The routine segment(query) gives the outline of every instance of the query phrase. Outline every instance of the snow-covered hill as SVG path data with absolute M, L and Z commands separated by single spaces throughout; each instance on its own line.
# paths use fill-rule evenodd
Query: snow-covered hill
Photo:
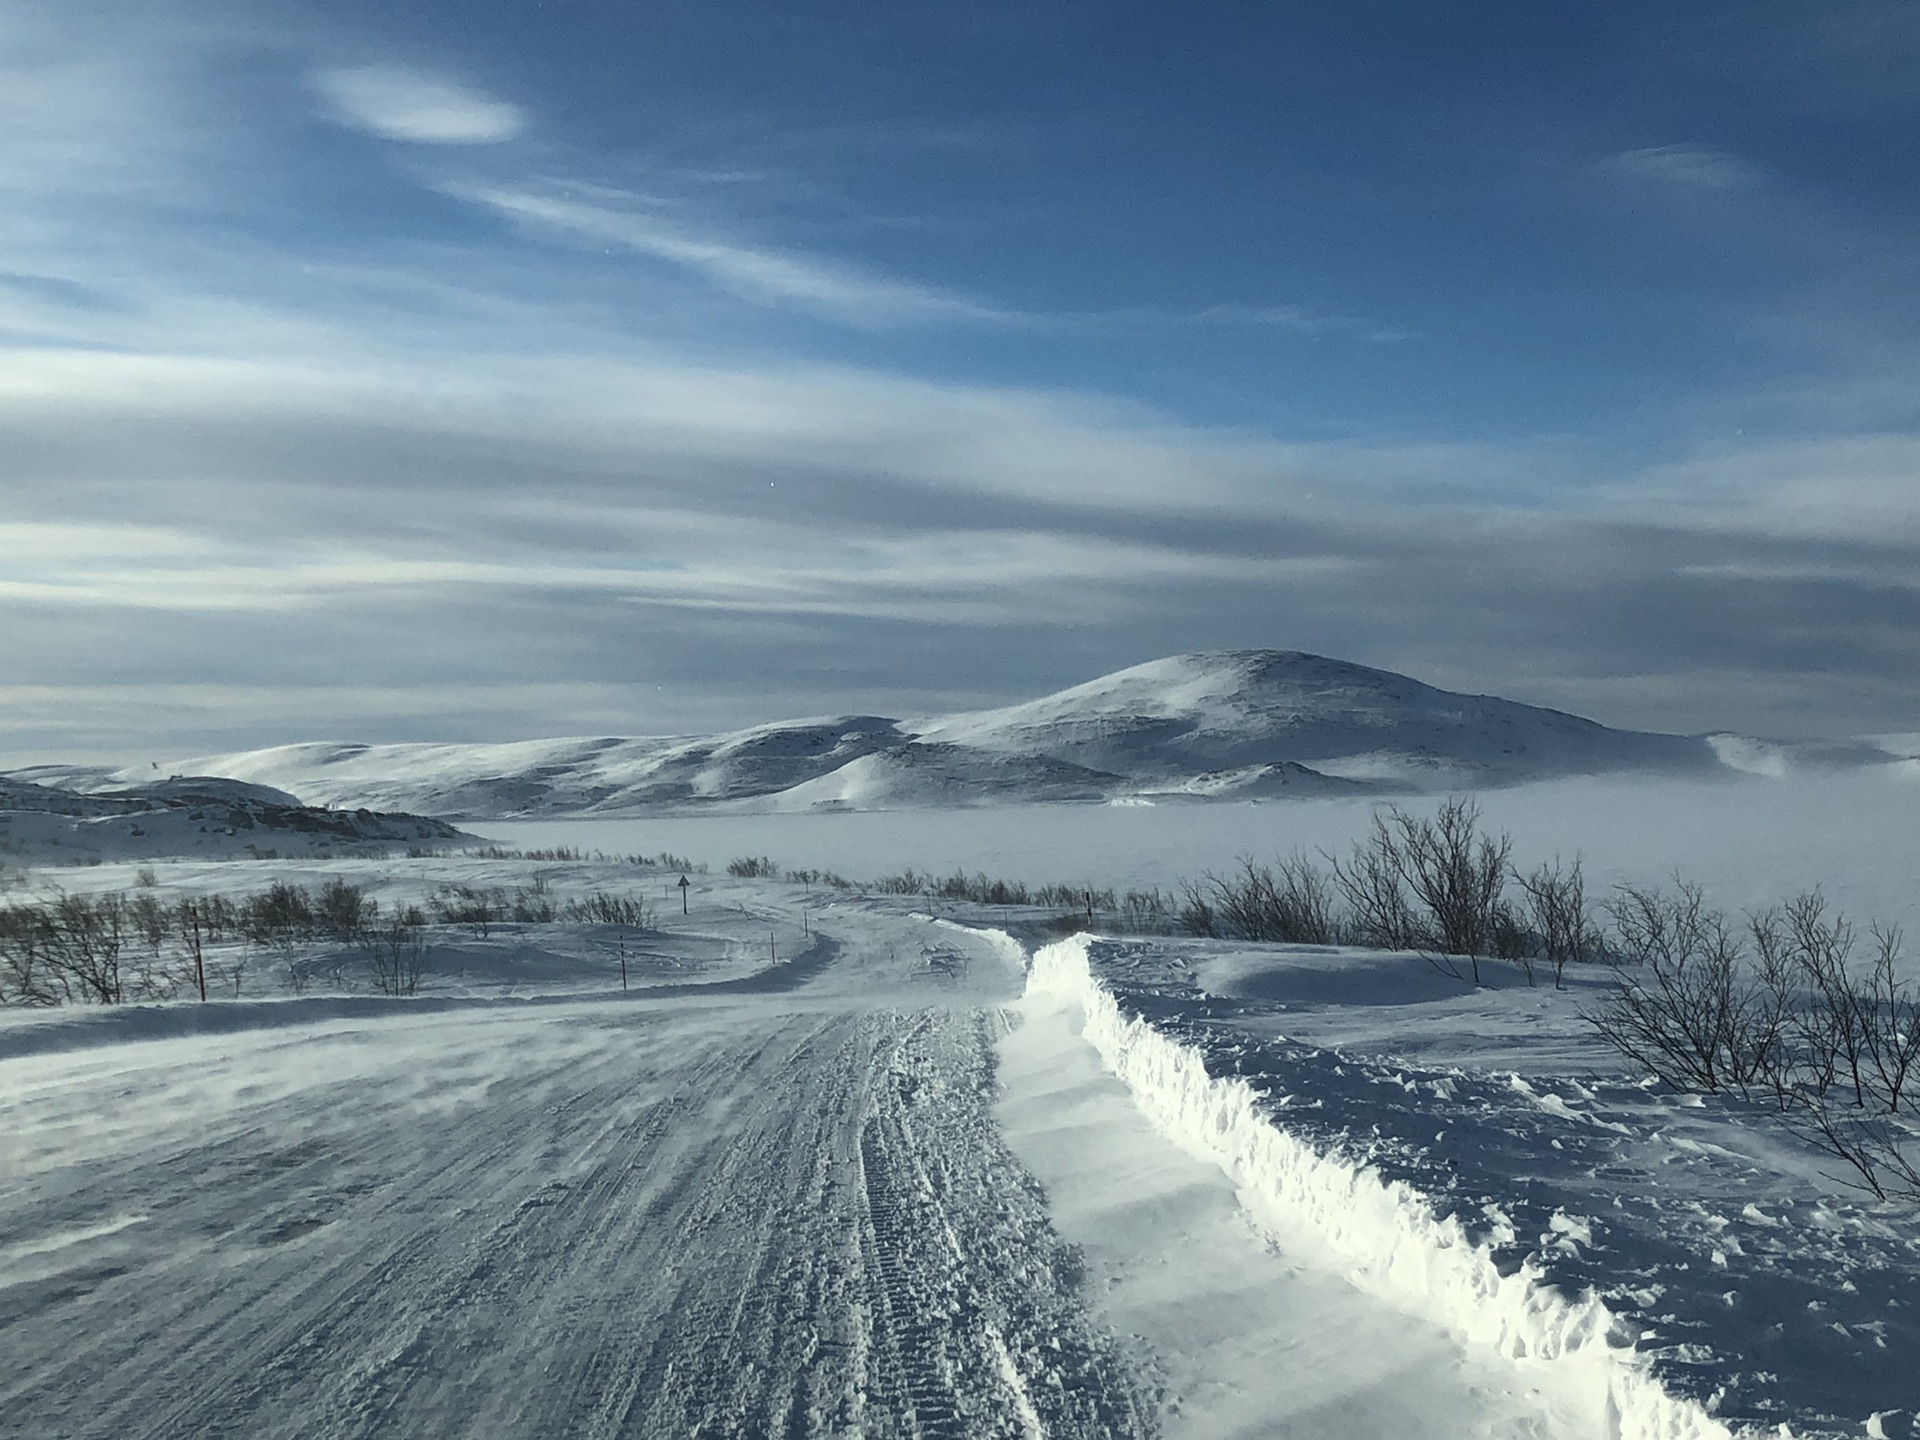
M 0 859 L 80 864 L 112 859 L 183 856 L 230 858 L 388 853 L 421 845 L 472 839 L 442 821 L 414 815 L 306 806 L 286 791 L 225 777 L 179 776 L 134 786 L 103 788 L 98 775 L 87 789 L 75 788 L 73 773 L 40 771 L 0 778 Z
M 1448 693 L 1401 675 L 1300 652 L 1257 650 L 1177 656 L 1130 668 L 1019 706 L 923 721 L 913 727 L 921 736 L 996 751 L 1038 751 L 1139 780 L 1177 780 L 1287 761 L 1332 776 L 1420 789 L 1622 769 L 1708 769 L 1714 759 L 1700 739 L 1613 730 L 1579 717 L 1491 697 Z
M 567 738 L 496 744 L 301 744 L 182 760 L 173 769 L 276 787 L 311 805 L 359 807 L 448 816 L 494 817 L 708 810 L 878 809 L 1042 801 L 1204 800 L 1471 789 L 1554 777 L 1619 772 L 1777 771 L 1801 763 L 1897 763 L 1889 749 L 1863 746 L 1812 753 L 1731 736 L 1693 737 L 1615 730 L 1569 714 L 1491 697 L 1450 693 L 1401 675 L 1300 652 L 1255 649 L 1179 656 L 1144 664 L 1029 702 L 1001 709 L 903 720 L 857 715 L 779 722 L 707 737 Z M 41 767 L 20 777 L 89 789 L 138 781 L 137 773 Z

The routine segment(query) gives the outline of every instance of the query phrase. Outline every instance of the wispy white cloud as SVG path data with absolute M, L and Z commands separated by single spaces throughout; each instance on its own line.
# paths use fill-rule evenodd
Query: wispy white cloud
M 375 64 L 319 70 L 311 79 L 314 89 L 327 102 L 333 119 L 384 138 L 414 143 L 465 145 L 497 143 L 512 139 L 525 128 L 525 115 L 519 107 L 491 97 L 468 86 L 402 66 Z
M 1395 343 L 1413 338 L 1413 332 L 1397 326 L 1383 325 L 1352 316 L 1318 312 L 1302 306 L 1290 304 L 1266 305 L 1222 304 L 1205 308 L 1188 317 L 1195 323 L 1273 328 L 1316 337 L 1331 334 L 1343 335 L 1379 343 Z
M 751 246 L 722 236 L 676 227 L 637 209 L 625 209 L 500 186 L 448 184 L 446 192 L 520 221 L 622 248 L 688 269 L 731 293 L 763 304 L 793 304 L 857 326 L 879 327 L 937 320 L 997 321 L 1014 318 L 1008 313 L 941 289 L 889 279 L 848 264 L 830 262 L 792 252 Z
M 1504 655 L 1528 658 L 1520 695 L 1553 699 L 1553 679 L 1638 653 L 1635 626 L 1658 627 L 1662 656 L 1686 636 L 1716 674 L 1746 663 L 1757 677 L 1802 633 L 1871 638 L 1890 576 L 1920 557 L 1920 456 L 1896 436 L 1877 446 L 1750 450 L 1666 467 L 1571 503 L 1566 491 L 1524 486 L 1553 456 L 1472 448 L 1299 445 L 1190 426 L 1110 401 L 926 382 L 836 367 L 718 367 L 543 349 L 533 354 L 388 349 L 314 331 L 300 359 L 37 352 L 0 362 L 0 424 L 21 459 L 0 484 L 9 515 L 0 550 L 20 557 L 0 587 L 0 663 L 24 686 L 51 686 L 78 634 L 97 667 L 223 678 L 245 667 L 269 690 L 332 666 L 350 678 L 327 723 L 339 733 L 382 733 L 382 686 L 416 695 L 427 658 L 464 694 L 678 665 L 685 684 L 710 686 L 720 652 L 786 686 L 784 667 L 838 664 L 851 646 L 890 685 L 940 649 L 1026 628 L 1076 626 L 1087 668 L 1205 643 L 1288 643 L 1388 664 L 1382 645 L 1433 646 L 1499 689 Z M 1734 711 L 1637 708 L 1632 677 L 1595 706 L 1616 723 L 1761 724 Z M 578 727 L 562 712 L 543 720 L 518 703 L 465 722 L 476 737 Z M 797 706 L 780 692 L 744 697 L 724 720 L 744 722 Z M 1871 646 L 1821 667 L 1879 675 L 1900 658 Z M 289 722 L 264 699 L 243 740 L 290 738 Z M 1779 712 L 1821 715 L 1833 685 L 1808 683 Z M 1902 691 L 1882 685 L 1859 713 L 1884 730 Z M 661 725 L 639 713 L 615 730 Z M 58 733 L 57 713 L 30 733 Z
M 649 170 L 666 199 L 524 176 L 517 146 L 485 156 L 416 152 L 406 169 L 496 216 L 572 241 L 571 250 L 440 240 L 431 265 L 382 234 L 343 258 L 245 228 L 245 167 L 277 161 L 239 119 L 259 97 L 200 82 L 220 68 L 124 45 L 92 61 L 85 42 L 0 70 L 0 319 L 31 347 L 0 353 L 0 556 L 0 738 L 23 749 L 230 727 L 235 745 L 321 732 L 376 737 L 425 714 L 422 732 L 480 736 L 662 726 L 656 679 L 717 699 L 703 726 L 840 703 L 806 678 L 862 666 L 876 697 L 935 682 L 989 701 L 1027 683 L 1010 669 L 1070 653 L 1079 673 L 1198 644 L 1289 643 L 1429 672 L 1438 656 L 1461 682 L 1551 700 L 1568 675 L 1606 673 L 1582 699 L 1622 723 L 1762 724 L 1711 697 L 1750 692 L 1817 725 L 1856 693 L 1889 715 L 1919 693 L 1896 652 L 1920 621 L 1886 618 L 1889 575 L 1920 573 L 1920 457 L 1905 436 L 1706 454 L 1599 486 L 1578 444 L 1305 444 L 1195 424 L 1114 398 L 765 356 L 766 325 L 711 303 L 712 290 L 862 328 L 976 324 L 1110 342 L 1236 326 L 1284 341 L 1396 339 L 1400 332 L 1311 302 L 1040 314 L 785 247 L 721 216 L 780 196 L 714 193 L 747 173 Z M 343 124 L 419 145 L 479 145 L 526 133 L 518 107 L 420 70 L 362 67 L 321 72 L 313 86 Z M 1725 151 L 1681 144 L 1616 155 L 1611 179 L 1708 214 L 1710 197 L 1759 188 L 1740 213 L 1791 193 Z M 605 303 L 614 286 L 743 325 L 686 351 Z M 1683 676 L 1648 710 L 1647 655 Z M 1802 662 L 1791 648 L 1811 633 L 1822 653 Z M 603 248 L 659 263 L 613 266 Z M 164 692 L 184 709 L 139 709 Z
M 1614 173 L 1683 190 L 1728 193 L 1754 189 L 1764 182 L 1764 172 L 1744 158 L 1727 151 L 1699 143 L 1678 143 L 1629 150 L 1609 157 L 1604 166 Z

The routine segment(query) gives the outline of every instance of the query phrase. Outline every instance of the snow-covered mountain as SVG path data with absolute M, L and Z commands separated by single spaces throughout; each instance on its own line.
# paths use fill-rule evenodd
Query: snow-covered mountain
M 858 715 L 778 722 L 718 736 L 554 739 L 497 744 L 301 744 L 182 760 L 171 769 L 276 787 L 309 804 L 467 817 L 627 813 L 666 810 L 876 809 L 1023 802 L 1253 798 L 1470 789 L 1560 776 L 1627 771 L 1692 772 L 1763 769 L 1790 763 L 1792 750 L 1728 736 L 1693 737 L 1615 730 L 1569 714 L 1492 697 L 1456 694 L 1393 673 L 1294 651 L 1256 650 L 1181 655 L 1136 666 L 1036 700 L 1000 709 L 902 720 Z M 40 768 L 21 777 L 90 790 L 138 781 L 136 773 Z

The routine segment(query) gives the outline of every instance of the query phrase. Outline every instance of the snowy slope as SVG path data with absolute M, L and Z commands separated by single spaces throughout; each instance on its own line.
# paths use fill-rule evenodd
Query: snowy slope
M 171 856 L 221 856 L 380 853 L 432 843 L 471 839 L 444 822 L 415 815 L 308 807 L 283 790 L 228 778 L 188 775 L 122 788 L 81 791 L 0 776 L 0 857 L 38 863 L 97 863 L 102 860 Z
M 1881 744 L 1790 746 L 1726 735 L 1687 737 L 1616 730 L 1564 713 L 1490 697 L 1453 694 L 1396 674 L 1298 652 L 1261 650 L 1172 656 L 1010 708 L 901 721 L 867 714 L 788 721 L 707 737 L 565 738 L 497 744 L 301 744 L 182 760 L 171 768 L 278 787 L 312 804 L 476 817 L 501 817 L 951 806 L 1041 800 L 1246 799 L 1455 790 L 1601 773 L 1782 774 L 1806 768 L 1902 763 L 1897 748 Z M 133 783 L 146 772 L 42 766 L 16 775 L 81 789 Z
M 1710 769 L 1716 762 L 1710 750 L 1697 738 L 1617 731 L 1574 716 L 1491 697 L 1457 695 L 1393 673 L 1299 652 L 1258 650 L 1185 655 L 1151 662 L 1019 706 L 918 721 L 912 727 L 923 737 L 1001 751 L 1041 752 L 1138 779 L 1154 781 L 1291 761 L 1329 775 L 1389 781 L 1420 789 L 1627 769 Z

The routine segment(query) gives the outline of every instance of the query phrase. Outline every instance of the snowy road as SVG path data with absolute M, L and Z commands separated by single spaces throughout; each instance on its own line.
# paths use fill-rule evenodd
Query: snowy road
M 9 1437 L 799 1437 L 1079 1437 L 1470 1436 L 1572 1440 L 1606 1433 L 1606 1419 L 1484 1352 L 1361 1293 L 1306 1252 L 1282 1255 L 1241 1215 L 1231 1182 L 1153 1132 L 1061 1011 L 1021 1002 L 1017 968 L 982 937 L 860 901 L 817 911 L 814 947 L 758 977 L 538 999 L 305 1000 L 222 1010 L 251 1030 L 153 1037 L 217 1015 L 196 1007 L 46 1017 L 0 1038 L 0 1354 L 0 1434 Z M 764 889 L 726 912 L 746 936 L 784 921 Z
M 0 1234 L 0 1430 L 10 1436 L 1086 1436 L 1148 1433 L 1129 1377 L 1090 1327 L 1074 1296 L 1074 1258 L 1049 1229 L 1043 1198 L 1000 1143 L 992 1122 L 992 1021 L 978 1001 L 1011 995 L 1017 980 L 985 950 L 913 921 L 875 922 L 799 990 L 451 1013 L 122 1046 L 12 1061 Z

